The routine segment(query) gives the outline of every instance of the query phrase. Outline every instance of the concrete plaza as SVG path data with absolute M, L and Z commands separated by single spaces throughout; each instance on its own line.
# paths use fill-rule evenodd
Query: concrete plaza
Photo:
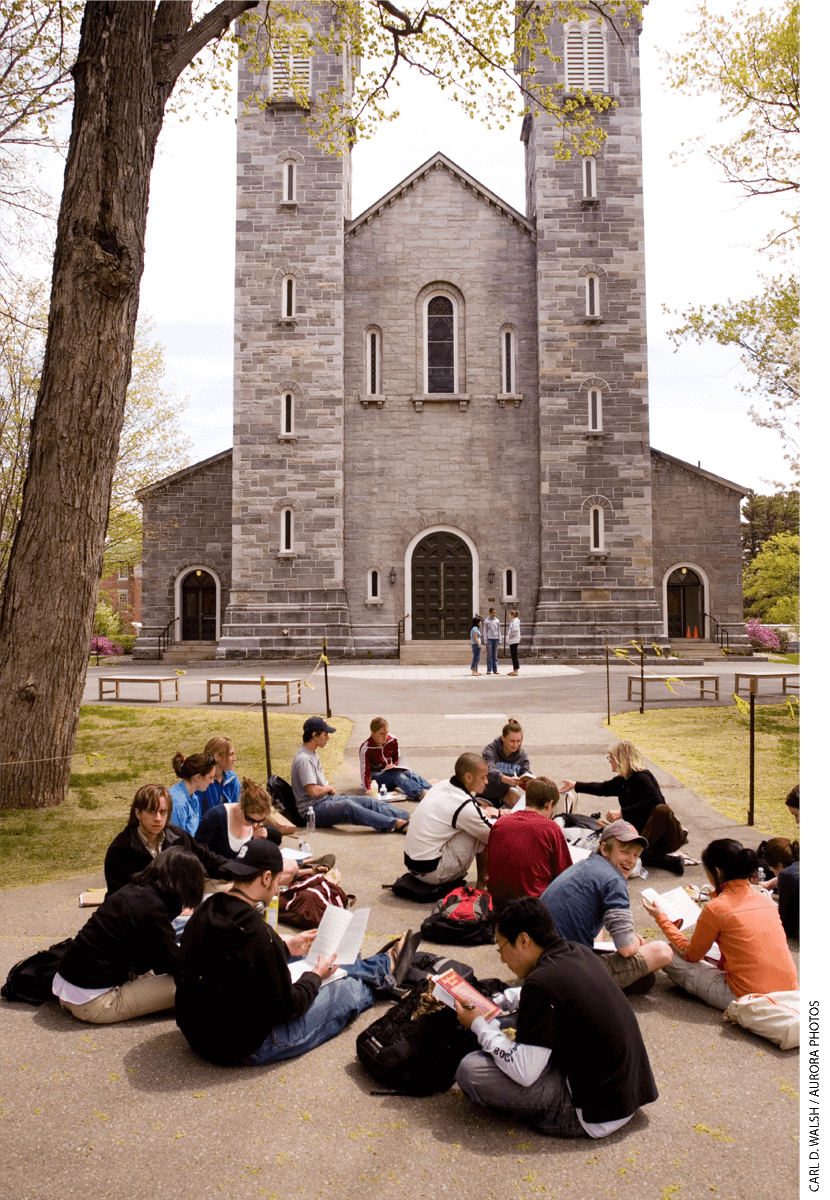
M 629 999 L 643 1030 L 660 1096 L 621 1131 L 604 1141 L 552 1139 L 472 1108 L 456 1089 L 426 1099 L 381 1095 L 355 1059 L 354 1038 L 382 1009 L 371 1010 L 335 1040 L 301 1059 L 262 1069 L 219 1069 L 194 1056 L 168 1013 L 112 1027 L 85 1026 L 57 1007 L 0 1004 L 4 1051 L 0 1092 L 6 1150 L 0 1197 L 19 1200 L 57 1195 L 146 1200 L 150 1197 L 234 1197 L 238 1200 L 328 1196 L 402 1199 L 451 1195 L 473 1200 L 628 1197 L 638 1200 L 747 1200 L 760 1196 L 793 1197 L 798 1191 L 798 1051 L 786 1052 L 722 1021 L 720 1013 L 683 994 L 662 975 L 650 994 Z M 478 750 L 496 735 L 508 714 L 520 718 L 534 771 L 555 778 L 606 779 L 605 676 L 603 668 L 524 667 L 519 678 L 473 679 L 456 667 L 414 678 L 392 664 L 339 665 L 329 671 L 332 713 L 355 721 L 337 787 L 357 788 L 357 751 L 373 715 L 386 715 L 412 766 L 429 778 L 446 778 L 461 750 Z M 429 910 L 400 900 L 382 887 L 402 872 L 402 839 L 351 827 L 315 832 L 314 851 L 336 853 L 345 888 L 373 910 L 364 947 L 369 954 L 398 931 L 419 925 Z M 102 873 L 3 893 L 1 974 L 24 955 L 74 933 L 90 914 L 77 908 L 78 891 L 104 883 Z M 665 771 L 654 768 L 667 799 L 690 832 L 689 854 L 696 856 L 716 836 L 735 836 L 755 846 L 761 835 L 720 816 Z M 180 705 L 204 705 L 204 678 L 217 670 L 205 664 L 183 675 Z M 492 946 L 457 952 L 482 975 L 505 974 Z M 302 706 L 278 711 L 325 712 L 322 673 L 303 692 Z M 644 883 L 636 878 L 630 885 L 636 927 L 643 932 L 650 922 L 638 899 Z M 612 677 L 612 711 L 627 710 L 623 668 Z M 273 676 L 308 675 L 310 664 L 263 664 Z M 661 892 L 677 885 L 677 878 L 655 869 L 647 882 Z M 97 677 L 104 668 L 91 669 L 86 702 L 97 703 Z M 722 703 L 730 703 L 732 668 L 723 672 Z M 216 1022 L 247 1020 L 242 1012 L 216 1012 Z M 582 795 L 579 811 L 597 811 L 601 801 Z M 259 676 L 259 667 L 233 664 L 233 674 Z M 685 880 L 703 883 L 703 867 L 690 867 Z M 698 704 L 670 696 L 660 704 Z

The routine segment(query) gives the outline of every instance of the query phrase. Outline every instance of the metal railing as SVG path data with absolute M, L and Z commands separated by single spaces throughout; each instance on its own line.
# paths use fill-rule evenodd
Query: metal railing
M 163 653 L 169 645 L 171 638 L 171 629 L 180 618 L 174 617 L 158 635 L 157 638 L 158 647 L 157 658 L 160 663 Z
M 403 637 L 403 630 L 406 619 L 408 619 L 409 614 L 407 614 L 397 622 L 397 639 L 398 659 L 400 660 L 401 649 Z
M 729 640 L 729 632 L 727 628 L 721 624 L 712 614 L 703 613 L 704 620 L 708 619 L 710 631 L 710 638 L 713 642 L 717 641 L 721 648 L 729 649 L 730 645 Z

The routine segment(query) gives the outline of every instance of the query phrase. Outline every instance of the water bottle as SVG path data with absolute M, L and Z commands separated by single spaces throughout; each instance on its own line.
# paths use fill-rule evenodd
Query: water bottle
M 380 799 L 385 800 L 387 796 L 387 788 L 385 784 L 382 784 L 380 788 Z
M 313 806 L 312 806 L 307 810 L 306 817 L 306 830 L 309 834 L 314 833 L 316 826 L 316 818 Z

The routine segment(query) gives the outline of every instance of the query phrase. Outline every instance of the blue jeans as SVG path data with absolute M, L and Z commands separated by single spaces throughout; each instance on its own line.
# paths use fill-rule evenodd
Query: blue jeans
M 354 1017 L 374 1004 L 373 987 L 393 986 L 395 981 L 391 974 L 391 960 L 389 954 L 379 954 L 343 967 L 349 977 L 323 986 L 307 1012 L 289 1023 L 275 1026 L 258 1049 L 246 1059 L 247 1065 L 264 1065 L 301 1055 L 336 1036 Z
M 487 673 L 498 673 L 498 655 L 499 639 L 487 639 Z
M 379 786 L 384 785 L 389 789 L 399 788 L 409 800 L 417 800 L 423 791 L 430 788 L 431 784 L 417 773 L 403 768 L 392 767 L 371 775 L 372 779 L 376 781 Z
M 476 672 L 478 668 L 481 652 L 481 646 L 472 645 L 472 656 L 471 671 Z
M 409 821 L 409 813 L 369 796 L 347 795 L 341 794 L 332 796 L 324 796 L 315 801 L 314 808 L 317 827 L 327 827 L 342 823 L 369 826 L 379 831 L 390 831 L 398 820 Z

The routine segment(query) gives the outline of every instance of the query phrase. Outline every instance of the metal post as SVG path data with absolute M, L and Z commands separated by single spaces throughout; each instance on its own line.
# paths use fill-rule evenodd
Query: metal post
M 266 759 L 267 775 L 268 780 L 272 774 L 269 731 L 267 711 L 265 679 L 262 675 L 260 678 L 261 692 L 261 700 L 263 720 Z
M 749 697 L 750 711 L 750 735 L 749 758 L 749 808 L 747 825 L 754 826 L 754 802 L 755 780 L 755 701 L 758 679 L 750 679 L 750 693 Z
M 327 718 L 331 718 L 332 714 L 330 705 L 329 692 L 328 666 L 326 650 L 327 640 L 326 635 L 323 638 L 323 646 L 324 672 L 326 699 L 326 714 Z
M 610 728 L 610 664 L 609 645 L 606 641 L 605 647 L 606 651 L 606 679 L 607 701 L 607 723 Z
M 640 709 L 640 715 L 644 714 L 644 660 L 645 656 L 644 649 L 641 645 L 638 649 L 641 655 L 641 686 Z

